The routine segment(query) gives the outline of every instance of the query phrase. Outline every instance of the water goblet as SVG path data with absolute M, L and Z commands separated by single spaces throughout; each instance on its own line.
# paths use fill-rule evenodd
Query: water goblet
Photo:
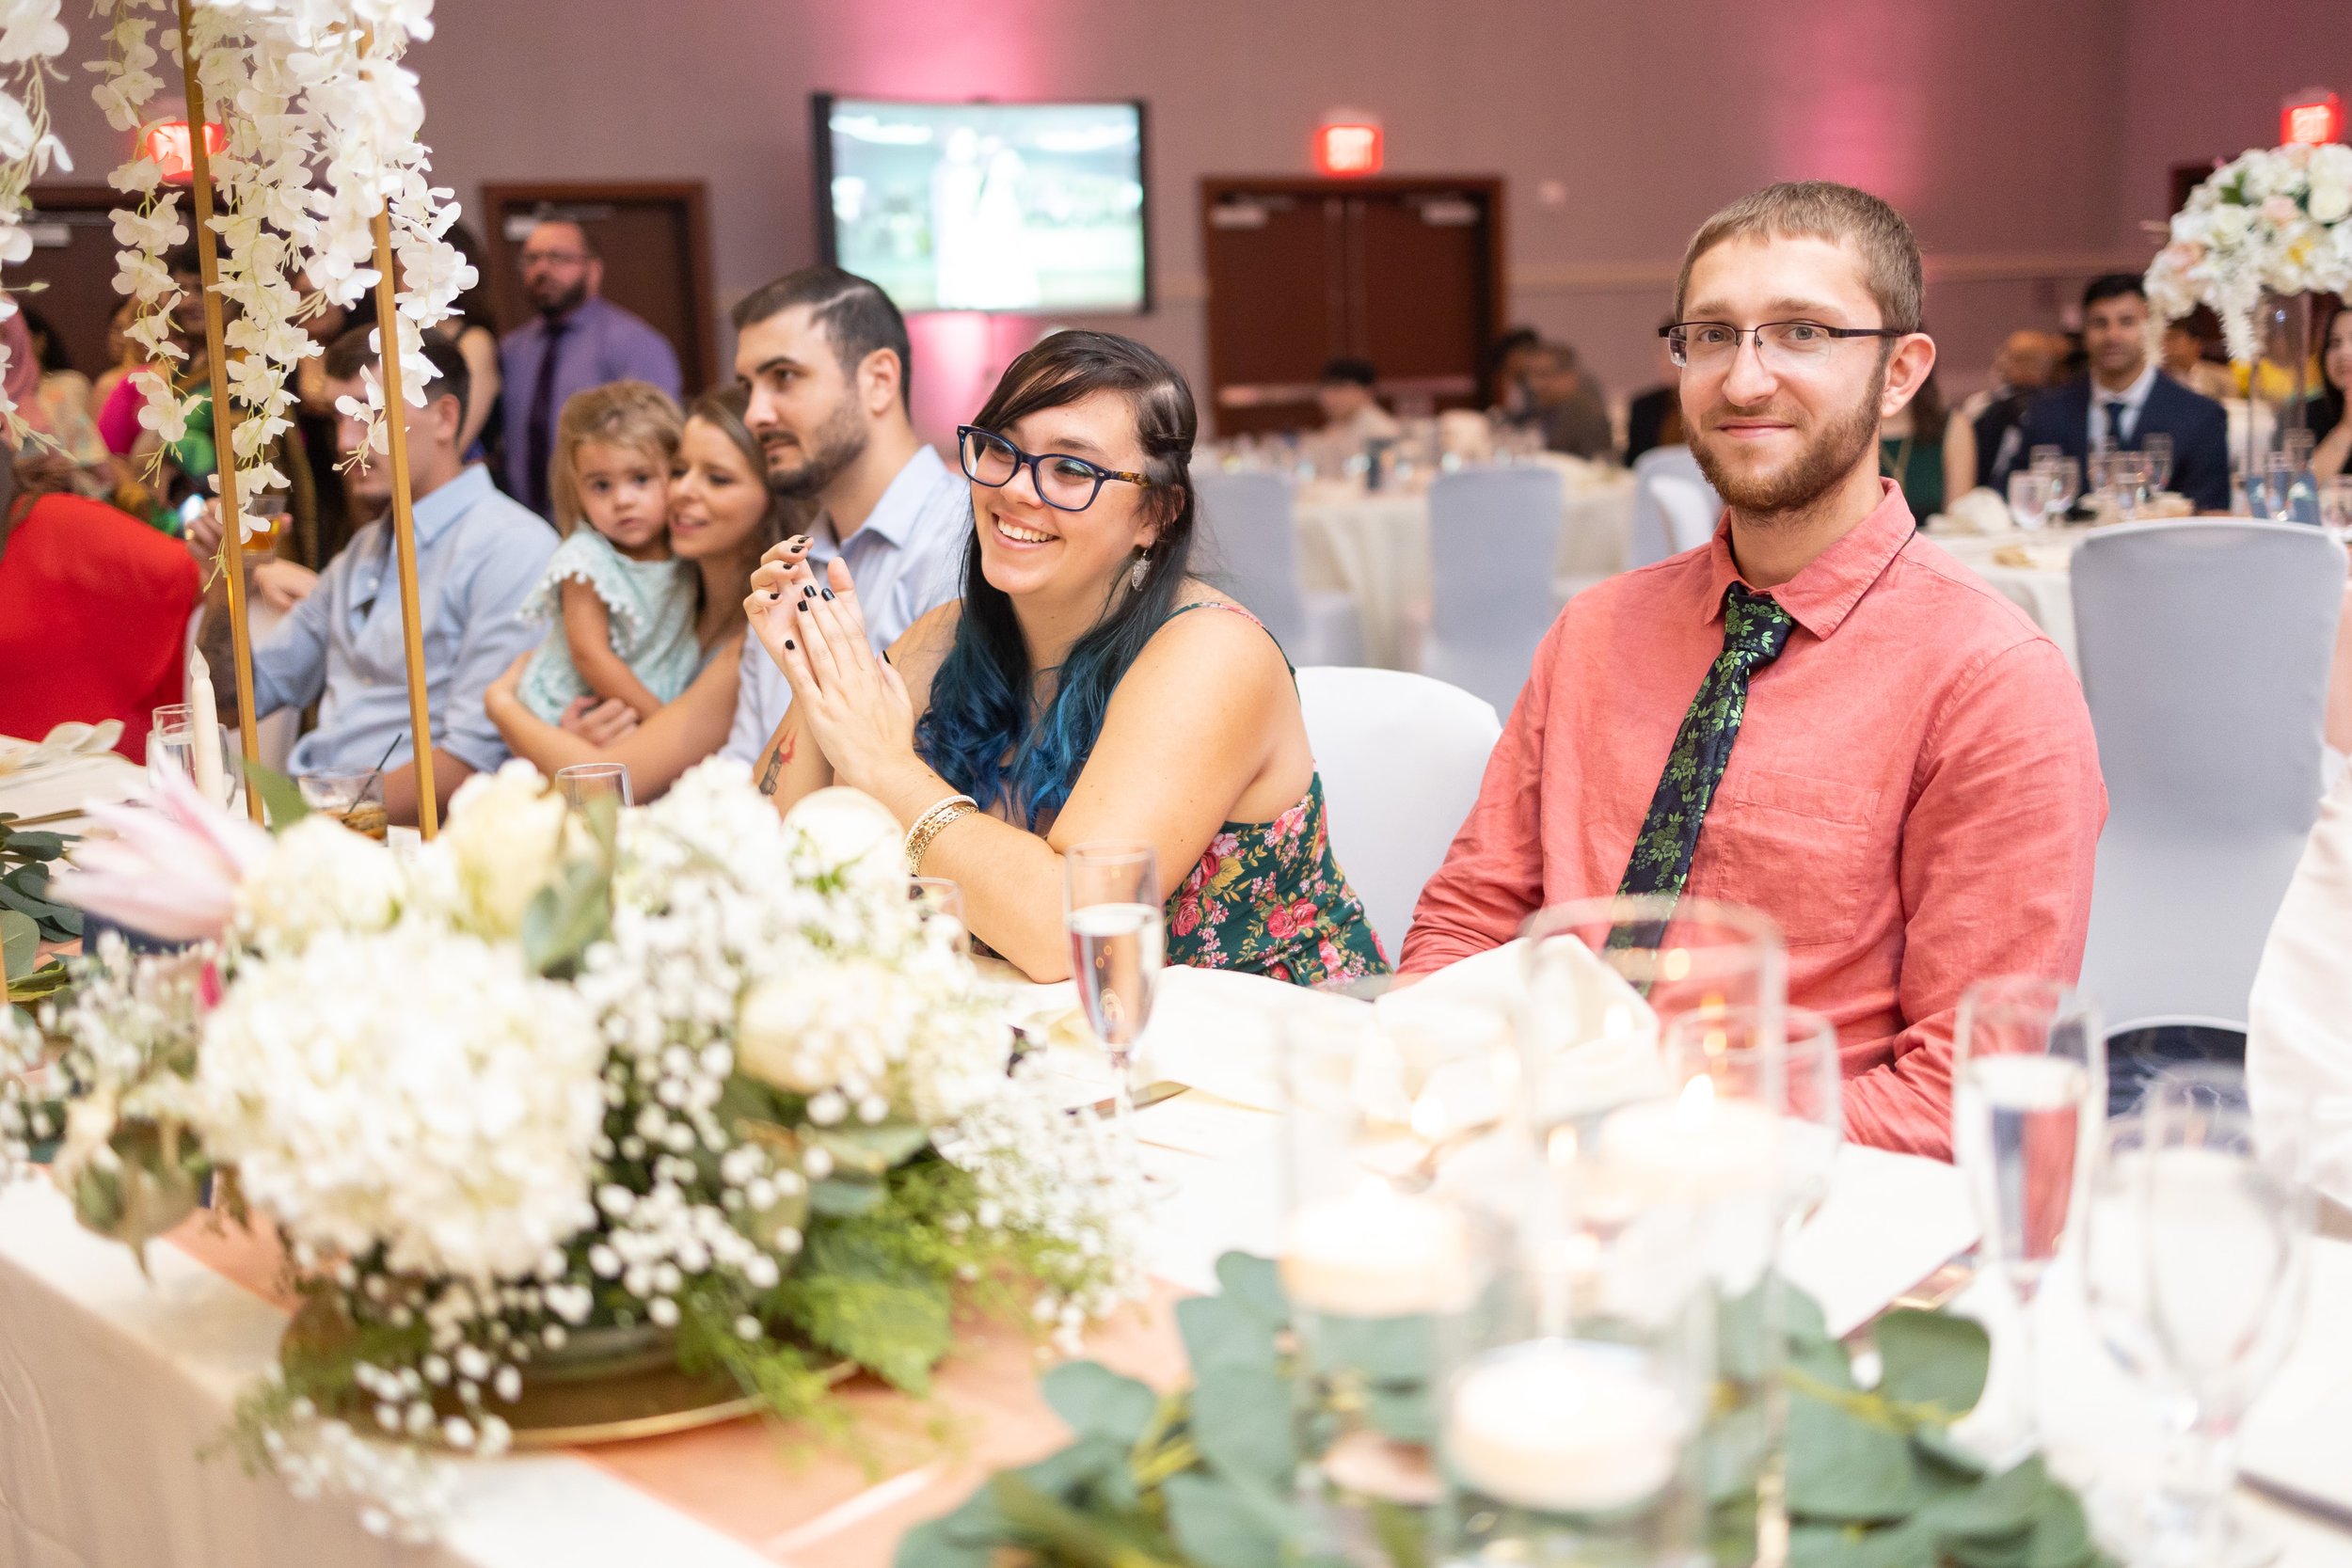
M 2173 462 L 2173 439 L 2169 434 L 2150 433 L 2143 436 L 2140 445 L 2149 466 L 2148 481 L 2153 491 L 2160 492 L 2166 489 L 2171 476 Z
M 1133 1141 L 1132 1068 L 1135 1047 L 1148 1022 L 1165 952 L 1164 915 L 1155 850 L 1141 842 L 1100 842 L 1075 845 L 1065 855 L 1065 916 L 1072 947 L 1072 971 L 1083 1010 L 1112 1068 L 1114 1119 L 1122 1138 Z
M 2031 470 L 2013 470 L 2008 478 L 2008 502 L 2015 527 L 2032 531 L 2043 527 L 2052 510 L 2052 476 L 2045 468 Z

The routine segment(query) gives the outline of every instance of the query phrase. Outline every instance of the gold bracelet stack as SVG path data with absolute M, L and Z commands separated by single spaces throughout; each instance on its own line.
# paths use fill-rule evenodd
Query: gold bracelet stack
M 911 876 L 919 875 L 921 863 L 931 843 L 953 821 L 978 809 L 977 803 L 970 796 L 956 794 L 942 800 L 920 816 L 907 832 L 904 848 L 907 872 Z

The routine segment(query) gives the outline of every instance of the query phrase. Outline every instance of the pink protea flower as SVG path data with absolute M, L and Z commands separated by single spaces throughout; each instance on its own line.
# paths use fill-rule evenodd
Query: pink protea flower
M 92 806 L 88 815 L 117 836 L 86 840 L 56 876 L 51 888 L 57 898 L 146 936 L 167 942 L 217 940 L 232 919 L 238 884 L 267 856 L 271 841 L 265 832 L 201 797 L 187 779 L 167 772 L 147 803 Z

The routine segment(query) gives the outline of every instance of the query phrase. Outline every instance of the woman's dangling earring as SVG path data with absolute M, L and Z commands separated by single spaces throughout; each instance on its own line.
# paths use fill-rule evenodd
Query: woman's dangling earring
M 1131 591 L 1139 592 L 1143 587 L 1150 570 L 1149 551 L 1139 550 L 1129 574 Z

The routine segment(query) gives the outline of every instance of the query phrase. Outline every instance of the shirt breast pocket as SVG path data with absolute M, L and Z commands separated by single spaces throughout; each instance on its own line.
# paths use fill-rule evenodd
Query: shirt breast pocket
M 1725 800 L 1711 809 L 1702 830 L 1701 857 L 1714 860 L 1717 873 L 1708 879 L 1725 897 L 1761 909 L 1774 918 L 1790 947 L 1846 942 L 1858 930 L 1879 850 L 1875 828 L 1882 791 L 1842 781 L 1759 769 L 1743 772 Z

